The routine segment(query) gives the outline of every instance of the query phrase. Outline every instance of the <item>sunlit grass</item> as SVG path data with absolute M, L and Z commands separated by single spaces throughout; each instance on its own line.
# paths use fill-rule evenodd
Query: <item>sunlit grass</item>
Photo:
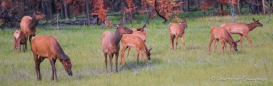
M 268 21 L 268 15 L 251 15 L 247 16 L 237 16 L 235 22 L 241 22 L 248 23 L 252 22 L 252 18 L 259 19 L 264 26 L 262 27 L 258 27 L 249 33 L 249 35 L 254 45 L 254 48 L 251 47 L 247 40 L 243 37 L 243 48 L 238 47 L 239 51 L 237 53 L 233 50 L 231 54 L 228 54 L 229 46 L 225 51 L 224 55 L 222 55 L 219 42 L 218 47 L 218 53 L 208 54 L 208 45 L 210 28 L 213 26 L 219 26 L 226 22 L 232 22 L 231 17 L 205 17 L 201 18 L 187 19 L 188 27 L 185 31 L 186 52 L 183 49 L 179 38 L 177 51 L 170 48 L 168 24 L 162 24 L 163 20 L 161 19 L 151 19 L 150 23 L 147 27 L 148 37 L 146 43 L 147 47 L 152 49 L 151 61 L 150 59 L 145 66 L 140 58 L 140 65 L 136 65 L 136 51 L 132 48 L 129 57 L 126 57 L 127 65 L 125 66 L 119 65 L 119 73 L 105 73 L 104 59 L 100 43 L 101 39 L 101 34 L 105 31 L 115 32 L 113 28 L 101 30 L 99 26 L 60 26 L 60 30 L 56 30 L 56 26 L 38 26 L 37 35 L 49 35 L 57 38 L 65 53 L 70 56 L 73 64 L 73 77 L 68 76 L 63 67 L 58 60 L 56 63 L 57 71 L 59 82 L 51 81 L 51 67 L 49 62 L 47 59 L 42 62 L 41 67 L 42 80 L 37 82 L 34 62 L 32 54 L 28 43 L 28 51 L 25 53 L 13 51 L 13 30 L 1 30 L 0 33 L 0 70 L 0 86 L 35 85 L 43 86 L 54 85 L 83 85 L 88 86 L 92 85 L 97 86 L 159 86 L 190 86 L 188 85 L 196 86 L 201 85 L 210 86 L 214 85 L 215 86 L 223 85 L 228 86 L 239 85 L 246 86 L 244 85 L 270 86 L 273 84 L 272 65 L 273 31 L 271 27 L 272 19 Z M 141 27 L 144 23 L 141 21 L 135 21 L 135 23 L 125 25 L 128 27 Z M 247 81 L 246 78 L 252 79 L 261 78 L 265 78 L 265 81 Z M 220 80 L 219 78 L 223 79 L 232 78 L 245 78 L 242 80 L 237 81 L 233 80 Z M 239 35 L 232 35 L 235 40 L 239 39 Z

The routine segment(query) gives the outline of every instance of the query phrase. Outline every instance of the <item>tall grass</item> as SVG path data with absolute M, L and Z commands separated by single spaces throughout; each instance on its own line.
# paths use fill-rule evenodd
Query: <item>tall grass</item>
M 219 44 L 217 53 L 208 54 L 208 45 L 211 26 L 219 26 L 226 22 L 231 22 L 231 17 L 205 17 L 201 18 L 187 19 L 188 27 L 185 31 L 186 52 L 182 49 L 180 38 L 177 51 L 170 48 L 168 24 L 162 24 L 163 20 L 161 19 L 151 19 L 150 23 L 147 27 L 148 36 L 146 44 L 149 48 L 153 48 L 151 52 L 151 59 L 145 66 L 140 58 L 140 65 L 136 65 L 136 52 L 133 48 L 130 53 L 129 57 L 126 57 L 127 65 L 125 66 L 119 65 L 119 73 L 105 73 L 104 56 L 103 58 L 102 49 L 100 44 L 101 36 L 104 31 L 110 31 L 114 32 L 115 29 L 99 29 L 99 26 L 61 26 L 60 30 L 56 31 L 54 26 L 38 26 L 37 35 L 48 35 L 56 37 L 67 55 L 69 55 L 73 65 L 72 69 L 74 73 L 72 77 L 68 76 L 60 62 L 56 61 L 57 73 L 60 82 L 51 81 L 51 67 L 49 62 L 47 59 L 42 62 L 41 67 L 42 81 L 37 81 L 33 56 L 28 42 L 28 51 L 25 53 L 13 51 L 13 30 L 0 30 L 0 37 L 0 85 L 3 86 L 12 86 L 23 85 L 27 86 L 32 85 L 39 85 L 43 86 L 52 85 L 66 85 L 109 86 L 176 86 L 196 86 L 200 85 L 205 86 L 217 86 L 222 85 L 229 86 L 233 85 L 250 86 L 254 85 L 261 86 L 269 86 L 273 85 L 272 63 L 273 59 L 272 53 L 273 45 L 273 31 L 271 27 L 273 22 L 272 19 L 268 21 L 268 17 L 265 15 L 250 15 L 246 16 L 236 16 L 236 22 L 252 23 L 252 18 L 259 19 L 264 26 L 262 27 L 258 27 L 249 33 L 249 35 L 253 42 L 254 48 L 251 47 L 247 40 L 243 37 L 243 48 L 238 47 L 239 51 L 237 52 L 233 51 L 230 55 L 227 48 L 223 56 L 220 50 L 220 44 Z M 140 27 L 144 24 L 140 21 L 136 21 L 132 24 L 125 25 L 131 28 L 131 26 Z M 239 35 L 232 35 L 235 40 L 239 39 Z M 251 79 L 262 79 L 262 81 L 251 81 Z

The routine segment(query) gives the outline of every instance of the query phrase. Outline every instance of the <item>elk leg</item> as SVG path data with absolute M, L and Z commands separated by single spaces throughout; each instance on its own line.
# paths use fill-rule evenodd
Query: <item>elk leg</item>
M 232 44 L 233 43 L 229 43 L 230 45 L 229 55 L 230 53 L 231 55 Z
M 183 34 L 181 38 L 182 44 L 183 48 L 184 46 L 184 52 L 186 49 L 184 39 L 184 38 Z
M 138 65 L 139 61 L 139 51 L 137 49 L 137 61 L 136 65 Z
M 219 40 L 219 39 L 216 39 L 214 43 L 214 49 L 217 54 L 218 50 L 217 52 L 217 47 Z
M 107 64 L 107 53 L 104 53 L 105 60 L 106 72 L 107 73 L 108 73 Z
M 39 71 L 40 71 L 40 65 L 41 63 L 44 59 L 44 57 L 39 56 L 38 60 L 37 60 L 39 64 L 38 63 Z M 40 72 L 39 72 L 39 76 L 42 77 Z
M 177 49 L 178 41 L 178 37 L 179 36 L 175 37 L 176 41 L 176 44 L 175 49 Z
M 23 50 L 25 52 L 27 47 L 26 44 L 25 42 Z
M 52 59 L 54 58 L 52 57 L 49 59 L 52 67 L 52 75 L 51 80 L 54 80 L 54 75 L 56 77 L 56 81 L 58 81 L 57 76 L 56 69 L 55 65 L 56 59 Z
M 243 35 L 240 34 L 240 46 L 242 49 L 242 44 L 243 38 L 242 40 Z
M 116 71 L 118 74 L 118 59 L 119 53 L 117 53 L 116 55 L 115 53 L 116 59 L 115 58 L 116 62 L 115 64 L 116 66 Z
M 16 38 L 14 36 L 14 51 L 16 51 Z
M 129 54 L 131 48 L 128 48 L 128 49 L 127 58 Z M 126 49 L 125 48 L 125 50 L 126 50 Z
M 211 43 L 212 43 L 214 39 L 213 38 L 212 36 L 209 42 L 208 49 L 209 47 L 209 55 L 210 53 Z
M 40 72 L 40 62 L 38 60 L 38 55 L 33 53 L 35 65 L 36 72 L 37 76 L 37 79 L 40 80 L 42 79 Z
M 112 69 L 113 63 L 112 62 L 113 54 L 111 54 L 113 53 L 109 54 L 110 64 L 111 68 L 111 72 L 113 72 L 113 67 Z
M 27 51 L 27 40 L 28 36 L 26 35 L 25 44 L 26 42 L 25 46 Z M 31 42 L 30 41 L 30 43 L 31 43 Z
M 146 60 L 145 60 L 141 51 L 140 49 L 139 52 L 137 53 L 139 53 L 141 57 L 144 62 L 144 64 L 146 64 Z
M 126 60 L 125 62 L 124 54 L 126 50 L 128 47 L 129 46 L 123 46 L 122 50 L 121 51 L 121 55 L 120 62 L 121 60 L 120 64 L 124 63 L 122 64 L 126 65 Z M 130 48 L 129 47 L 129 49 L 130 49 Z M 128 52 L 129 54 L 129 51 Z
M 251 45 L 253 49 L 253 47 L 254 47 L 251 40 L 248 35 L 245 35 L 245 36 Z
M 222 50 L 222 54 L 224 54 L 225 44 L 226 43 L 222 40 L 221 39 Z
M 170 35 L 170 41 L 172 49 L 174 50 L 174 44 L 173 46 L 174 39 L 174 35 Z

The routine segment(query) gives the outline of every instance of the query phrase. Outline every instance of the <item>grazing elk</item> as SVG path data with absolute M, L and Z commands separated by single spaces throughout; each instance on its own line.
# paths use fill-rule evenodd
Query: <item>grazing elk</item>
M 216 53 L 217 51 L 217 44 L 219 40 L 220 40 L 222 47 L 222 54 L 224 54 L 224 49 L 226 45 L 225 44 L 225 43 L 229 43 L 230 47 L 229 53 L 231 53 L 231 48 L 233 47 L 235 51 L 238 51 L 237 46 L 237 44 L 233 39 L 231 35 L 227 30 L 222 27 L 214 26 L 216 27 L 212 27 L 211 29 L 210 36 L 209 47 L 208 45 L 209 49 L 209 53 L 210 55 L 210 50 L 211 44 L 215 38 L 216 40 L 214 44 L 214 49 Z
M 116 58 L 116 72 L 118 72 L 118 60 L 120 45 L 119 43 L 124 33 L 125 34 L 132 34 L 133 32 L 132 30 L 126 27 L 125 27 L 121 24 L 120 26 L 119 24 L 115 32 L 116 33 L 114 33 L 107 31 L 103 33 L 101 39 L 101 43 L 105 59 L 106 72 L 108 73 L 107 64 L 107 55 L 109 55 L 110 62 L 111 68 L 111 72 L 113 71 L 112 67 L 113 63 L 112 64 L 112 59 L 114 56 L 115 54 Z
M 48 36 L 35 36 L 31 41 L 30 46 L 31 44 L 31 49 L 33 53 L 34 58 L 37 77 L 38 80 L 41 80 L 42 78 L 40 72 L 40 63 L 46 58 L 48 58 L 51 64 L 52 68 L 52 78 L 50 79 L 54 80 L 54 75 L 56 79 L 57 82 L 58 80 L 56 70 L 55 63 L 57 58 L 61 62 L 69 76 L 72 76 L 72 64 L 70 60 L 69 56 L 66 55 L 56 39 L 54 37 Z
M 253 22 L 249 24 L 241 23 L 226 23 L 221 25 L 221 27 L 226 27 L 224 28 L 228 30 L 226 31 L 228 31 L 232 34 L 239 34 L 240 36 L 240 45 L 242 48 L 242 37 L 245 36 L 247 40 L 248 40 L 252 47 L 254 47 L 251 40 L 248 35 L 248 33 L 257 27 L 261 26 L 260 27 L 264 26 L 258 21 L 260 20 L 255 20 L 253 17 Z
M 26 37 L 30 39 L 28 40 L 31 41 L 31 39 L 34 35 L 35 37 L 36 28 L 35 28 L 37 25 L 40 19 L 42 19 L 46 17 L 45 15 L 39 12 L 34 12 L 32 16 L 24 16 L 21 20 L 20 25 L 21 31 L 25 33 Z
M 182 44 L 184 48 L 184 50 L 186 50 L 185 46 L 184 39 L 185 28 L 187 27 L 187 23 L 185 19 L 183 22 L 177 23 L 170 23 L 169 29 L 170 33 L 170 41 L 172 49 L 175 50 L 173 43 L 174 41 L 174 37 L 176 40 L 176 49 L 177 47 L 178 41 L 178 37 L 180 37 L 182 42 Z
M 25 52 L 27 45 L 26 47 L 27 39 L 27 38 L 24 33 L 20 30 L 15 30 L 14 35 L 13 33 L 14 37 L 14 50 L 17 51 L 19 47 L 20 51 L 21 51 L 21 45 L 23 45 L 23 52 Z
M 139 61 L 139 55 L 140 55 L 144 62 L 145 64 L 146 62 L 144 58 L 143 59 L 142 51 L 145 53 L 149 61 L 150 59 L 150 54 L 151 56 L 150 51 L 151 49 L 148 50 L 148 49 L 145 44 L 144 41 L 140 40 L 142 39 L 140 38 L 139 37 L 132 34 L 125 34 L 121 39 L 122 45 L 123 47 L 121 51 L 121 63 L 123 62 L 124 65 L 126 65 L 126 62 L 124 58 L 124 53 L 126 49 L 132 47 L 136 49 L 137 53 L 137 65 Z

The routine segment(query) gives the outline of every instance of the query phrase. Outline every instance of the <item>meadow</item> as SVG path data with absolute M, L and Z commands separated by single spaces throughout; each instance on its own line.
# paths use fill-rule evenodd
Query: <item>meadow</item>
M 273 28 L 272 30 L 273 19 L 267 15 L 248 15 L 244 16 L 235 16 L 235 22 L 251 23 L 253 18 L 260 20 L 264 27 L 258 27 L 249 33 L 249 35 L 254 45 L 253 49 L 244 36 L 243 41 L 243 46 L 238 48 L 238 52 L 232 50 L 231 54 L 228 54 L 229 44 L 223 56 L 221 52 L 220 43 L 218 43 L 218 53 L 212 52 L 209 56 L 208 51 L 208 44 L 210 36 L 210 28 L 213 26 L 219 26 L 224 23 L 232 21 L 230 16 L 222 17 L 213 17 L 187 18 L 188 26 L 185 31 L 185 37 L 186 51 L 183 50 L 180 39 L 179 38 L 178 49 L 173 51 L 170 46 L 168 24 L 162 24 L 163 20 L 159 18 L 151 20 L 146 29 L 148 34 L 146 44 L 148 48 L 152 48 L 151 55 L 151 60 L 144 64 L 142 59 L 140 59 L 140 64 L 136 66 L 136 51 L 132 48 L 130 54 L 126 59 L 127 65 L 123 66 L 119 63 L 119 72 L 106 73 L 105 71 L 104 58 L 101 46 L 101 36 L 104 31 L 108 31 L 115 32 L 114 28 L 99 29 L 99 26 L 60 26 L 60 30 L 56 30 L 56 26 L 38 26 L 36 34 L 39 35 L 49 35 L 57 38 L 60 44 L 67 55 L 70 56 L 73 66 L 72 68 L 73 76 L 68 76 L 63 67 L 59 61 L 56 62 L 57 73 L 59 82 L 51 81 L 51 66 L 48 59 L 45 59 L 41 64 L 42 81 L 37 81 L 34 62 L 28 41 L 28 51 L 24 53 L 22 52 L 15 52 L 13 49 L 13 35 L 14 29 L 10 29 L 0 30 L 0 86 L 46 86 L 50 85 L 63 86 L 129 86 L 221 86 L 273 86 L 273 56 L 272 52 L 273 46 Z M 144 23 L 140 20 L 124 26 L 130 27 L 141 27 Z M 235 41 L 239 39 L 239 35 L 232 35 Z M 118 23 L 120 22 L 114 21 L 111 23 Z

